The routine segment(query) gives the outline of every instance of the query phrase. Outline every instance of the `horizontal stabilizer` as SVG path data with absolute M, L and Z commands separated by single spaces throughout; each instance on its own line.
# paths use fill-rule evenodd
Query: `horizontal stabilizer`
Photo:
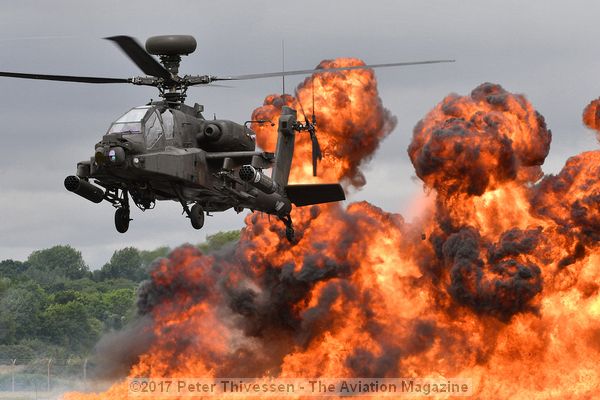
M 299 184 L 297 185 L 287 185 L 285 189 L 287 196 L 291 202 L 297 206 L 302 206 L 333 202 L 345 200 L 345 194 L 340 184 Z

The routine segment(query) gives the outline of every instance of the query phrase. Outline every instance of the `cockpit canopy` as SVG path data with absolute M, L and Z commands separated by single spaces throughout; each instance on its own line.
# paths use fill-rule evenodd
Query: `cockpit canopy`
M 144 134 L 147 148 L 153 147 L 163 134 L 167 140 L 173 138 L 173 125 L 174 127 L 173 115 L 170 110 L 166 109 L 161 113 L 159 108 L 152 106 L 142 106 L 133 108 L 111 124 L 107 134 L 115 133 L 134 134 Z

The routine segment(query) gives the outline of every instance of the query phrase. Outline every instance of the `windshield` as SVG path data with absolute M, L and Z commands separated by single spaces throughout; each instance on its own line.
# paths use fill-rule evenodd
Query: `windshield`
M 142 121 L 144 117 L 148 112 L 151 107 L 149 106 L 143 106 L 141 107 L 137 107 L 132 109 L 126 113 L 114 122 L 109 129 L 107 133 L 142 133 Z

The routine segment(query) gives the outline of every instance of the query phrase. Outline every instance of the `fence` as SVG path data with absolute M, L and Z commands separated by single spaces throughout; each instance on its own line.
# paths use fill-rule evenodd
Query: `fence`
M 88 391 L 88 359 L 56 359 L 48 358 L 46 359 L 0 359 L 0 399 L 54 399 L 66 391 Z

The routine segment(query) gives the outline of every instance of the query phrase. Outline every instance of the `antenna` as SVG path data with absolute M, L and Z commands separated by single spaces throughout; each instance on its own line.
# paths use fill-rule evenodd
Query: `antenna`
M 281 42 L 282 50 L 282 72 L 285 72 L 285 52 L 284 41 L 283 38 Z M 285 94 L 285 74 L 283 74 L 282 77 L 282 95 Z

